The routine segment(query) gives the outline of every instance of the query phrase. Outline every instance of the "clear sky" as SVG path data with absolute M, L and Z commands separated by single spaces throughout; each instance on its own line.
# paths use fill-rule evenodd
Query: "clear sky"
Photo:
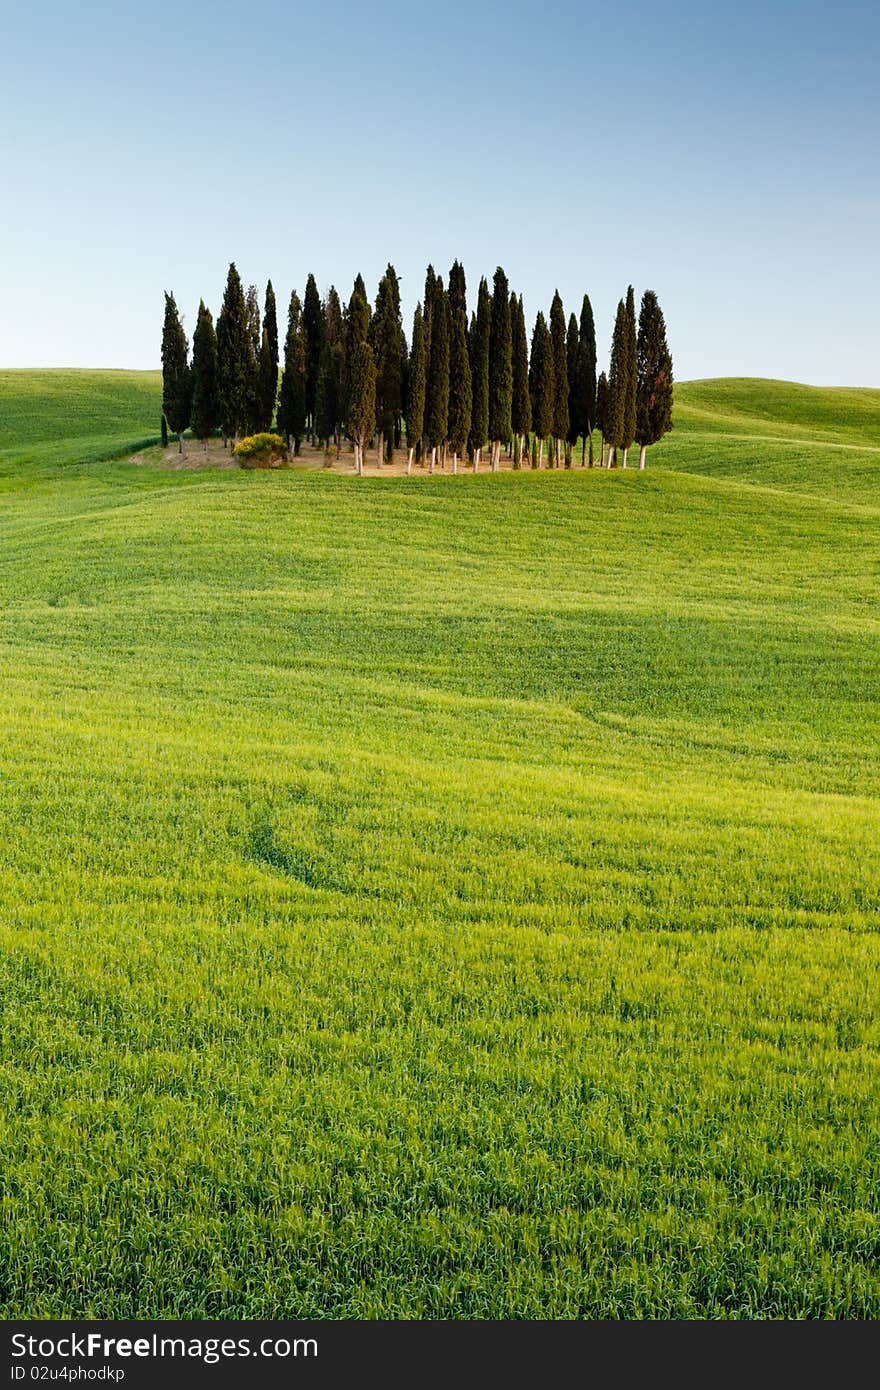
M 466 264 L 469 298 L 500 262 L 525 300 L 529 323 L 558 286 L 568 311 L 591 293 L 602 355 L 607 356 L 615 306 L 628 285 L 655 289 L 665 310 L 677 377 L 754 374 L 830 384 L 880 385 L 880 97 L 880 6 L 860 0 L 741 0 L 719 7 L 705 0 L 514 0 L 487 2 L 232 0 L 6 0 L 0 45 L 0 366 L 157 366 L 165 288 L 174 290 L 191 336 L 200 295 L 216 314 L 229 261 L 235 259 L 245 284 L 273 279 L 283 320 L 290 291 L 313 271 L 322 290 L 334 281 L 345 300 L 360 269 L 371 297 L 388 259 L 398 268 L 407 317 L 421 294 L 428 260 L 444 275 L 456 255 Z

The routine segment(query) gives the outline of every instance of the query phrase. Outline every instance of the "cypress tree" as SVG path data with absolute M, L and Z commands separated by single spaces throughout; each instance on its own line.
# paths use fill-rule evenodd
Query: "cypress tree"
M 354 343 L 351 361 L 348 427 L 354 444 L 356 470 L 359 475 L 363 475 L 363 458 L 365 445 L 373 435 L 376 425 L 375 405 L 376 399 L 376 371 L 374 355 L 369 343 L 365 340 Z
M 627 349 L 627 325 L 625 303 L 621 300 L 618 305 L 613 335 L 608 380 L 605 420 L 605 434 L 610 448 L 614 451 L 624 447 L 626 423 L 626 402 L 628 386 Z M 609 455 L 609 468 L 613 457 Z
M 371 313 L 362 276 L 357 274 L 346 313 L 345 330 L 345 421 L 348 426 L 353 389 L 353 372 L 357 347 L 367 341 L 370 327 Z
M 258 292 L 255 285 L 248 288 L 246 299 L 248 334 L 248 398 L 247 427 L 250 434 L 261 430 L 261 400 L 260 361 L 262 337 Z
M 229 269 L 222 307 L 217 324 L 218 354 L 218 388 L 221 427 L 225 438 L 239 439 L 247 423 L 249 378 L 248 373 L 249 358 L 247 308 L 240 278 L 234 262 Z
M 323 308 L 323 325 L 321 359 L 316 396 L 316 426 L 319 439 L 330 441 L 331 437 L 338 447 L 340 441 L 345 383 L 345 329 L 340 301 L 335 288 L 330 286 Z
M 472 383 L 467 336 L 466 310 L 464 301 L 457 290 L 453 312 L 453 300 L 449 301 L 451 325 L 450 354 L 449 418 L 448 427 L 449 443 L 453 453 L 453 472 L 458 473 L 458 456 L 466 450 L 471 424 L 472 402 Z
M 161 446 L 163 449 L 167 449 L 169 441 L 167 420 L 163 411 L 161 418 Z
M 625 339 L 625 357 L 626 367 L 623 424 L 623 458 L 622 465 L 626 469 L 628 448 L 634 443 L 636 433 L 637 363 L 637 338 L 633 288 L 630 284 L 627 293 L 625 307 L 626 328 Z
M 307 281 L 303 305 L 303 319 L 306 353 L 306 405 L 308 426 L 312 435 L 316 434 L 316 409 L 317 385 L 320 366 L 323 329 L 323 310 L 314 275 L 309 274 Z
M 579 338 L 578 324 L 575 315 L 571 313 L 568 322 L 566 341 L 566 352 L 568 383 L 568 426 L 565 459 L 566 467 L 570 469 L 572 462 L 572 451 L 580 435 L 580 431 L 575 397 L 576 391 Z
M 177 434 L 180 454 L 184 454 L 183 433 L 190 424 L 192 383 L 188 357 L 188 343 L 173 295 L 166 292 L 162 342 L 163 410 L 170 429 Z
M 278 401 L 278 428 L 289 444 L 294 440 L 294 453 L 298 455 L 306 424 L 305 393 L 305 377 L 306 361 L 302 309 L 298 295 L 294 290 L 290 300 L 287 331 L 284 348 L 284 365 Z
M 472 319 L 469 344 L 472 382 L 472 407 L 469 443 L 472 452 L 475 472 L 479 469 L 481 451 L 489 442 L 489 365 L 491 318 L 491 302 L 486 279 L 481 277 L 478 294 L 476 315 Z
M 512 396 L 511 423 L 515 441 L 514 467 L 518 468 L 521 464 L 524 438 L 531 432 L 531 404 L 529 386 L 528 344 L 522 297 L 511 294 L 512 357 Z
M 454 329 L 457 315 L 462 314 L 467 333 L 466 281 L 464 268 L 457 259 L 450 269 L 448 281 L 448 296 L 450 316 L 450 322 Z
M 399 281 L 393 266 L 389 263 L 379 287 L 375 312 L 371 325 L 371 341 L 374 352 L 377 381 L 376 413 L 378 436 L 377 460 L 382 463 L 386 440 L 392 449 L 402 405 L 401 340 L 403 334 L 400 307 Z
M 426 361 L 430 364 L 433 315 L 436 296 L 437 279 L 433 266 L 429 264 L 426 271 L 425 285 L 423 303 L 423 310 L 425 331 Z
M 592 433 L 595 426 L 596 412 L 596 343 L 593 313 L 589 297 L 584 295 L 578 334 L 578 351 L 575 373 L 575 383 L 571 398 L 578 431 L 583 438 L 582 457 L 582 467 L 585 461 L 587 442 L 589 437 L 589 464 L 593 467 L 593 448 Z
M 568 414 L 568 380 L 566 334 L 566 324 L 562 301 L 557 289 L 554 295 L 550 313 L 550 332 L 552 348 L 554 383 L 553 418 L 552 430 L 555 446 L 555 467 L 561 463 L 562 441 L 567 438 L 569 425 Z
M 551 435 L 554 421 L 555 383 L 552 341 L 543 312 L 538 311 L 532 337 L 530 361 L 530 384 L 533 427 L 535 431 L 537 446 L 533 459 L 533 467 L 541 468 L 543 461 L 544 441 Z
M 428 361 L 425 415 L 425 428 L 428 444 L 431 449 L 430 472 L 434 470 L 437 449 L 445 444 L 448 437 L 449 411 L 450 361 L 449 306 L 441 277 L 436 277 L 434 287 L 434 298 L 431 316 L 430 351 Z
M 498 267 L 494 275 L 491 308 L 489 355 L 489 436 L 492 442 L 492 471 L 497 471 L 500 460 L 501 442 L 510 440 L 512 429 L 511 415 L 513 386 L 512 337 L 508 280 L 502 268 Z
M 424 318 L 420 303 L 416 308 L 414 316 L 412 340 L 407 377 L 407 398 L 406 431 L 408 455 L 407 464 L 407 474 L 411 473 L 414 449 L 419 446 L 424 432 L 427 369 Z
M 204 302 L 200 301 L 197 324 L 193 339 L 192 382 L 192 428 L 197 438 L 203 441 L 206 454 L 208 438 L 218 426 L 219 420 L 217 352 L 217 340 L 212 317 Z
M 275 412 L 278 389 L 279 348 L 276 301 L 271 279 L 267 284 L 263 320 L 263 331 L 261 339 L 259 370 L 260 387 L 259 428 L 264 431 L 270 430 Z
M 657 442 L 672 428 L 673 382 L 672 360 L 667 342 L 665 321 L 655 293 L 649 290 L 644 293 L 640 308 L 637 344 L 637 401 L 635 437 L 640 446 L 639 470 L 644 470 L 647 447 Z
M 608 401 L 608 379 L 603 371 L 598 378 L 597 386 L 595 414 L 595 427 L 600 433 L 602 439 L 601 454 L 601 466 L 605 467 L 605 459 Z

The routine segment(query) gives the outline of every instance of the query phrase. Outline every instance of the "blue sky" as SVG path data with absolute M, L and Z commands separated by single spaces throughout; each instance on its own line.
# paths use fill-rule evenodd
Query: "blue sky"
M 665 310 L 678 379 L 719 375 L 777 376 L 817 383 L 880 385 L 880 98 L 880 7 L 868 3 L 746 0 L 722 9 L 692 0 L 522 3 L 281 3 L 277 0 L 155 0 L 148 6 L 105 0 L 10 0 L 4 15 L 0 77 L 2 208 L 0 215 L 0 366 L 50 365 L 147 367 L 158 365 L 163 289 L 174 290 L 191 334 L 200 295 L 216 313 L 229 260 L 235 259 L 246 285 L 273 279 L 281 308 L 312 270 L 322 289 L 334 281 L 345 299 L 359 270 L 372 294 L 389 258 L 401 274 L 404 309 L 410 317 L 430 260 L 444 275 L 456 255 L 466 264 L 469 292 L 500 263 L 525 298 L 528 320 L 560 290 L 568 312 L 591 293 L 602 355 L 607 356 L 614 310 L 627 285 L 655 289 Z

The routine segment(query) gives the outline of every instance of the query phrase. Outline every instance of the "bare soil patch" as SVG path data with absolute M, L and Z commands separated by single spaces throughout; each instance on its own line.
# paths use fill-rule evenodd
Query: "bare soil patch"
M 232 454 L 231 448 L 224 449 L 221 439 L 210 439 L 206 450 L 198 441 L 186 441 L 184 455 L 179 454 L 177 442 L 170 443 L 167 449 L 155 446 L 139 451 L 128 460 L 138 465 L 176 469 L 239 468 L 239 462 Z M 299 456 L 291 456 L 286 468 L 290 470 L 323 470 L 355 475 L 354 453 L 350 444 L 344 441 L 338 458 L 303 440 Z M 395 450 L 392 461 L 377 462 L 376 449 L 366 451 L 364 461 L 364 476 L 406 476 L 408 454 L 406 449 Z M 412 477 L 431 477 L 428 457 L 419 462 L 413 459 Z M 444 468 L 438 458 L 434 475 L 451 475 L 453 471 L 453 456 L 448 452 Z M 458 458 L 458 475 L 474 474 L 474 466 L 464 458 Z M 502 450 L 500 471 L 513 471 L 513 459 Z M 477 471 L 484 474 L 490 471 L 487 449 Z M 573 466 L 580 467 L 579 451 Z

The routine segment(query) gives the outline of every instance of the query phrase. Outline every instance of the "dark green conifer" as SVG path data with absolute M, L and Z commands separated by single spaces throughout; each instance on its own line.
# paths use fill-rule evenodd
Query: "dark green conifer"
M 472 318 L 469 341 L 472 387 L 472 407 L 469 443 L 473 458 L 474 470 L 478 471 L 482 451 L 489 443 L 489 365 L 491 318 L 491 301 L 486 278 L 481 278 L 478 293 L 476 315 Z
M 314 275 L 309 274 L 307 281 L 303 304 L 303 325 L 305 337 L 306 357 L 306 398 L 307 422 L 310 433 L 314 436 L 316 432 L 316 409 L 317 385 L 320 366 L 323 331 L 323 311 Z
M 578 333 L 578 349 L 573 386 L 570 393 L 571 408 L 578 433 L 583 438 L 582 457 L 582 466 L 585 461 L 587 443 L 589 439 L 589 464 L 593 467 L 593 450 L 592 433 L 595 426 L 596 402 L 596 345 L 594 319 L 589 297 L 584 294 Z
M 290 299 L 287 330 L 284 348 L 284 365 L 279 395 L 277 418 L 278 428 L 289 444 L 293 441 L 295 454 L 299 454 L 301 443 L 306 427 L 305 384 L 306 360 L 302 305 L 295 290 Z
M 494 275 L 491 311 L 489 355 L 489 436 L 492 443 L 492 471 L 497 471 L 500 461 L 501 443 L 511 439 L 512 427 L 511 421 L 513 382 L 511 318 L 510 313 L 510 293 L 507 278 L 502 268 L 498 267 Z
M 403 334 L 400 306 L 399 279 L 390 262 L 379 286 L 375 311 L 371 325 L 371 341 L 375 359 L 377 383 L 376 413 L 378 437 L 377 459 L 381 462 L 385 456 L 385 444 L 392 450 L 402 407 L 402 376 L 401 341 Z
M 353 388 L 353 373 L 356 348 L 367 341 L 370 327 L 371 313 L 362 276 L 357 274 L 345 316 L 345 419 L 347 428 Z
M 249 399 L 249 349 L 247 308 L 240 278 L 234 262 L 229 269 L 221 312 L 217 324 L 218 356 L 218 389 L 221 428 L 225 438 L 238 440 L 247 427 Z
M 598 378 L 596 397 L 595 420 L 595 428 L 599 431 L 601 438 L 601 467 L 605 466 L 605 457 L 607 437 L 608 397 L 608 380 L 606 375 L 603 371 Z
M 464 268 L 457 259 L 451 267 L 449 274 L 447 296 L 448 296 L 451 325 L 455 325 L 457 315 L 463 315 L 465 327 L 467 333 L 467 322 L 466 281 Z
M 629 285 L 625 305 L 626 327 L 625 341 L 626 367 L 626 383 L 624 401 L 623 428 L 623 467 L 626 468 L 628 451 L 635 439 L 636 430 L 637 366 L 637 337 L 633 287 Z
M 448 298 L 444 289 L 442 277 L 435 277 L 431 318 L 430 351 L 428 362 L 425 416 L 425 431 L 428 445 L 431 450 L 430 471 L 434 469 L 437 449 L 444 445 L 448 437 L 450 369 L 450 335 Z
M 616 459 L 616 450 L 625 448 L 626 428 L 627 396 L 629 381 L 627 359 L 627 320 L 625 303 L 622 299 L 618 305 L 613 335 L 608 380 L 605 428 L 605 435 L 613 455 L 609 457 L 609 467 Z
M 212 315 L 201 300 L 193 339 L 191 424 L 196 437 L 203 441 L 207 453 L 207 440 L 219 425 L 217 341 Z
M 179 453 L 184 454 L 183 434 L 190 424 L 192 391 L 191 371 L 188 362 L 188 343 L 173 294 L 166 293 L 162 341 L 163 411 L 169 428 L 178 435 Z
M 421 304 L 416 307 L 414 316 L 412 340 L 407 376 L 406 434 L 408 455 L 406 472 L 411 474 L 414 450 L 420 446 L 424 430 L 427 373 L 424 319 Z
M 457 285 L 455 299 L 449 299 L 449 310 L 451 322 L 449 408 L 448 432 L 449 444 L 453 454 L 453 472 L 458 473 L 458 457 L 466 450 L 471 424 L 472 402 L 472 383 L 467 336 L 467 323 L 462 281 L 461 285 Z
M 554 295 L 550 313 L 550 334 L 551 338 L 554 382 L 554 393 L 552 435 L 554 440 L 554 463 L 557 467 L 561 462 L 562 443 L 568 436 L 568 380 L 566 334 L 566 324 L 562 301 L 557 289 Z
M 250 285 L 246 297 L 246 302 L 248 329 L 248 399 L 247 428 L 249 433 L 257 433 L 261 427 L 261 398 L 260 362 L 262 334 L 258 292 L 256 286 Z
M 426 361 L 430 364 L 433 313 L 436 296 L 437 277 L 432 265 L 428 265 L 426 274 L 423 305 L 426 351 Z
M 531 430 L 531 404 L 529 386 L 528 344 L 522 297 L 511 294 L 512 357 L 512 396 L 511 423 L 514 436 L 514 468 L 520 468 L 524 443 Z
M 350 389 L 348 427 L 355 449 L 355 464 L 357 473 L 362 476 L 364 451 L 375 430 L 376 424 L 375 406 L 376 398 L 376 371 L 374 355 L 369 342 L 356 340 L 353 347 L 350 368 Z
M 267 285 L 266 291 L 260 353 L 259 372 L 260 384 L 259 429 L 265 432 L 271 429 L 275 412 L 278 389 L 279 344 L 276 301 L 271 279 Z
M 327 441 L 332 439 L 338 448 L 341 437 L 345 383 L 345 328 L 339 296 L 332 285 L 328 292 L 323 308 L 323 325 L 321 359 L 316 397 L 316 426 L 318 438 Z
M 637 345 L 637 404 L 635 437 L 640 446 L 639 468 L 644 470 L 647 447 L 657 442 L 672 428 L 673 388 L 672 360 L 667 341 L 665 321 L 655 293 L 649 290 L 643 296 L 640 309 Z
M 538 311 L 532 337 L 530 360 L 530 385 L 532 416 L 532 425 L 536 435 L 536 448 L 533 454 L 532 466 L 538 468 L 542 466 L 545 440 L 552 434 L 554 421 L 555 383 L 552 341 L 543 312 Z
M 575 315 L 571 313 L 568 321 L 566 341 L 566 353 L 568 384 L 568 430 L 566 439 L 565 462 L 567 468 L 571 468 L 573 448 L 580 436 L 580 429 L 574 396 L 576 388 L 577 374 L 577 363 L 579 339 L 578 324 Z

